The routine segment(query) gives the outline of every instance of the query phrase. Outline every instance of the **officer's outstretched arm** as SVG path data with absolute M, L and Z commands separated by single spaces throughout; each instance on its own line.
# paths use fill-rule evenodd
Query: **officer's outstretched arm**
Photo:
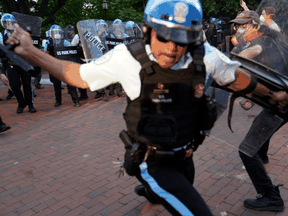
M 235 81 L 233 82 L 229 85 L 226 87 L 236 92 L 240 92 L 241 91 L 246 93 L 244 94 L 247 94 L 252 93 L 260 96 L 265 97 L 269 95 L 270 89 L 260 83 L 248 73 L 245 69 L 241 68 L 237 68 L 235 72 Z M 278 105 L 279 109 L 283 108 L 287 105 L 288 101 L 288 94 L 284 91 L 281 91 L 277 92 L 273 92 L 273 93 L 269 101 L 272 104 L 276 104 L 278 101 Z
M 13 50 L 18 54 L 30 61 L 36 64 L 54 76 L 58 79 L 70 85 L 84 89 L 89 87 L 87 83 L 81 78 L 80 73 L 80 64 L 68 61 L 59 60 L 51 56 L 36 48 L 33 44 L 30 35 L 16 24 L 15 23 L 16 31 L 12 35 L 5 43 L 12 45 L 17 44 L 18 46 Z

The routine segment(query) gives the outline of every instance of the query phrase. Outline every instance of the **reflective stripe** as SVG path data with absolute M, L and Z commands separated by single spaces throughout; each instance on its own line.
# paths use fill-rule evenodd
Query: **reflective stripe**
M 193 215 L 187 207 L 182 203 L 173 195 L 169 193 L 160 187 L 151 175 L 148 173 L 147 164 L 148 163 L 144 162 L 139 165 L 141 172 L 141 177 L 147 182 L 150 187 L 152 191 L 160 197 L 164 199 L 176 210 L 182 215 L 185 216 L 193 216 Z
M 173 151 L 178 151 L 184 149 L 185 149 L 192 143 L 190 142 L 188 143 L 184 146 L 177 148 L 172 148 Z

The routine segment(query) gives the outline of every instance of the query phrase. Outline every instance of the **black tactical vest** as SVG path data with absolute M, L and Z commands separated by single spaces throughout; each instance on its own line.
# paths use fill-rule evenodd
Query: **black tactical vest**
M 53 47 L 64 47 L 64 39 L 61 39 L 59 43 L 57 43 L 53 41 Z M 52 55 L 54 58 L 55 56 L 54 49 L 52 52 L 50 49 L 49 54 Z
M 204 86 L 206 74 L 203 58 L 204 54 L 201 56 L 202 60 L 200 63 L 203 67 L 196 69 L 196 65 L 197 57 L 193 57 L 193 61 L 188 68 L 175 71 L 168 69 L 161 68 L 157 63 L 152 63 L 146 53 L 144 42 L 137 41 L 127 46 L 132 56 L 143 66 L 140 72 L 141 84 L 141 93 L 139 97 L 132 101 L 127 97 L 128 103 L 124 115 L 129 135 L 136 140 L 147 145 L 159 147 L 163 149 L 169 149 L 183 146 L 192 141 L 199 129 L 199 114 L 205 105 L 204 96 L 198 98 L 194 97 L 195 89 L 200 85 Z

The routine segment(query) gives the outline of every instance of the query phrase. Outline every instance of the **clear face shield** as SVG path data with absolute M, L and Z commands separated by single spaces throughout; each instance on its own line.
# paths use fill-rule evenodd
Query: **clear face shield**
M 64 37 L 63 30 L 59 29 L 52 29 L 51 31 L 50 29 L 51 34 L 51 38 L 54 40 L 59 40 L 63 38 Z
M 17 23 L 16 20 L 12 19 L 7 19 L 3 21 L 3 23 L 5 27 L 6 31 L 9 31 L 7 32 L 12 33 L 15 29 L 14 24 Z
M 135 35 L 134 30 L 135 26 L 134 28 L 132 27 L 127 27 L 129 28 L 125 28 L 125 32 L 128 36 L 129 37 L 134 37 Z
M 48 30 L 45 32 L 46 38 L 51 38 L 51 32 L 52 31 Z
M 101 38 L 101 36 L 105 36 L 107 31 L 107 24 L 105 23 L 99 23 L 97 24 L 96 25 L 96 29 L 99 37 L 100 36 Z
M 121 40 L 124 36 L 124 28 L 123 24 L 113 24 L 113 33 L 118 37 L 116 38 L 121 38 Z

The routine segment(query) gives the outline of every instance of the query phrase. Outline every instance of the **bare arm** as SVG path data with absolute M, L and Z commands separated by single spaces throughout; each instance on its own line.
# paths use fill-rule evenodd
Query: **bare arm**
M 70 85 L 84 89 L 89 87 L 88 83 L 83 80 L 80 75 L 80 64 L 68 61 L 59 60 L 33 46 L 33 44 L 30 35 L 22 29 L 15 23 L 16 30 L 11 37 L 7 40 L 7 44 L 13 45 L 21 43 L 16 47 L 14 51 L 28 60 L 36 64 L 54 76 L 58 79 Z
M 246 88 L 247 88 L 251 81 L 251 76 L 246 70 L 241 68 L 237 68 L 235 72 L 235 81 L 228 86 L 226 87 L 234 91 L 240 91 Z M 274 92 L 270 100 L 268 101 L 272 104 L 277 104 L 275 103 L 279 102 L 279 106 L 278 104 L 279 109 L 285 108 L 283 107 L 286 106 L 288 102 L 288 97 L 286 92 L 284 91 L 280 91 L 278 92 Z M 270 89 L 258 82 L 256 87 L 252 94 L 255 94 L 260 96 L 263 97 L 267 96 L 270 90 Z

